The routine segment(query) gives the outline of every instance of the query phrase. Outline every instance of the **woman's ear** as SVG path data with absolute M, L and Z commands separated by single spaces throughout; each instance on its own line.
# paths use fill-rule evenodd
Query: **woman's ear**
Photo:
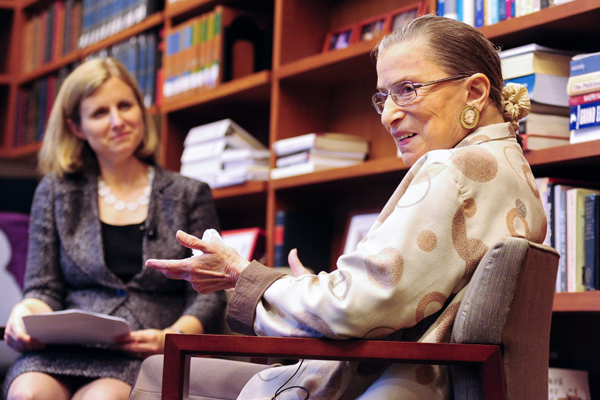
M 66 121 L 67 126 L 70 132 L 75 136 L 80 139 L 85 141 L 86 139 L 85 135 L 80 131 L 78 127 L 73 121 L 70 117 Z
M 489 97 L 491 85 L 489 79 L 483 73 L 478 73 L 471 76 L 468 80 L 468 97 L 467 102 L 475 107 L 481 111 L 484 107 Z

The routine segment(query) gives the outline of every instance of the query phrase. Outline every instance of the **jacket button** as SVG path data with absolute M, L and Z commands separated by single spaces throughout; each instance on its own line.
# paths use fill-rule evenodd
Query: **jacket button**
M 117 289 L 117 295 L 121 297 L 123 297 L 127 295 L 127 291 L 122 289 Z

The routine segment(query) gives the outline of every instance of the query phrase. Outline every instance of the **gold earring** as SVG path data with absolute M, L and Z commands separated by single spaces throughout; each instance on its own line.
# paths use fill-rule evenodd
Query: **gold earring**
M 478 109 L 471 105 L 466 105 L 462 110 L 460 117 L 460 122 L 463 127 L 467 129 L 471 129 L 478 125 L 479 119 L 479 113 Z

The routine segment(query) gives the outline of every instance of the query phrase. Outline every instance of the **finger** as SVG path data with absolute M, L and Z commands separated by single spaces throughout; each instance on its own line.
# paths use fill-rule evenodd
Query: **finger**
M 290 267 L 294 273 L 295 276 L 297 277 L 307 273 L 308 272 L 299 259 L 297 255 L 297 249 L 293 249 L 289 252 L 288 257 L 288 262 Z

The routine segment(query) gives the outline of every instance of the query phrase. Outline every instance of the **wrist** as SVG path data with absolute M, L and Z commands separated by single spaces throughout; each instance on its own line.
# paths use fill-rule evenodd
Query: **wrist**
M 176 328 L 171 327 L 164 329 L 165 334 L 169 333 L 174 334 L 183 334 L 183 332 Z

